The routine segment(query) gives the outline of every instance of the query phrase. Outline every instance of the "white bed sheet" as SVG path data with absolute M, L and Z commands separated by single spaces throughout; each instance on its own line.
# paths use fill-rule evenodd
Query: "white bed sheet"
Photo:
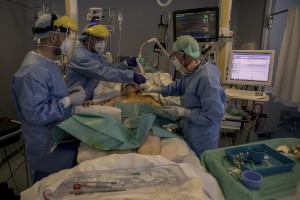
M 188 164 L 189 166 L 193 166 L 194 170 L 200 177 L 203 182 L 202 187 L 203 187 L 204 199 L 209 200 L 215 199 L 220 200 L 225 199 L 219 185 L 214 177 L 210 174 L 208 172 L 201 164 L 199 160 L 195 154 L 188 146 L 184 140 L 177 138 L 170 138 L 161 140 L 161 151 L 160 155 L 170 161 L 179 164 Z M 78 149 L 77 162 L 80 163 L 84 162 L 88 160 L 92 160 L 97 158 L 107 156 L 113 154 L 125 154 L 134 153 L 134 151 L 101 151 L 92 147 L 91 147 L 84 143 L 81 143 Z
M 160 155 L 154 156 L 141 155 L 133 153 L 127 154 L 114 154 L 86 161 L 71 169 L 66 169 L 51 175 L 34 184 L 33 186 L 21 193 L 21 200 L 45 199 L 45 194 L 48 193 L 54 192 L 59 186 L 72 172 L 81 171 L 90 171 L 110 169 L 116 169 L 162 165 L 167 164 L 174 164 L 179 166 L 187 176 L 189 180 L 183 184 L 175 186 L 165 185 L 161 185 L 137 188 L 120 192 L 111 192 L 87 194 L 75 195 L 70 194 L 60 199 L 118 199 L 172 199 L 180 200 L 185 199 L 195 199 L 199 200 L 204 199 L 224 199 L 220 188 L 216 187 L 217 182 L 210 174 L 188 163 L 176 163 L 172 162 Z

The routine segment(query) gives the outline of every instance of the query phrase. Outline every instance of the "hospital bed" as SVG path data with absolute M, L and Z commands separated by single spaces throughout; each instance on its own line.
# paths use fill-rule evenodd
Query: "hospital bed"
M 145 155 L 137 154 L 134 150 L 120 151 L 103 151 L 81 142 L 76 152 L 77 165 L 69 169 L 65 169 L 57 172 L 45 177 L 26 190 L 21 193 L 21 199 L 83 199 L 87 198 L 92 199 L 181 199 L 225 199 L 219 185 L 214 177 L 203 167 L 193 151 L 189 147 L 186 142 L 178 137 L 161 140 L 161 150 L 159 155 Z M 62 187 L 71 175 L 77 172 L 84 172 L 89 173 L 95 171 L 119 169 L 130 169 L 140 167 L 150 167 L 154 168 L 165 165 L 170 165 L 179 167 L 188 179 L 181 184 L 174 184 L 163 183 L 156 185 L 152 185 L 144 187 L 138 187 L 134 189 L 126 189 L 125 191 L 111 192 L 98 192 L 86 194 L 74 195 L 73 193 L 58 197 L 60 191 Z M 104 102 L 116 96 L 121 94 L 120 85 L 115 83 L 99 82 L 94 94 L 94 98 L 100 102 Z M 144 75 L 148 78 L 147 84 L 153 85 L 168 84 L 172 81 L 171 77 L 167 74 L 159 72 L 155 74 L 148 74 Z M 162 98 L 156 94 L 152 94 L 154 98 L 163 105 L 180 105 L 180 98 Z M 94 111 L 109 113 L 115 116 L 120 114 L 117 109 L 108 109 L 104 107 L 93 107 Z M 77 112 L 92 111 L 81 107 L 76 109 Z M 46 163 L 52 162 L 48 160 Z M 79 145 L 76 142 L 76 147 Z

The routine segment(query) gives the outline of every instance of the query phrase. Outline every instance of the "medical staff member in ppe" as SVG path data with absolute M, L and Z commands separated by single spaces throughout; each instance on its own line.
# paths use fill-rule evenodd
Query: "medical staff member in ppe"
M 71 116 L 72 105 L 81 105 L 85 98 L 85 91 L 81 88 L 73 88 L 69 92 L 61 75 L 59 67 L 52 61 L 59 55 L 72 51 L 72 39 L 67 36 L 75 35 L 78 30 L 77 23 L 67 16 L 58 17 L 53 14 L 44 14 L 38 18 L 33 29 L 38 45 L 37 49 L 28 53 L 25 57 L 20 67 L 15 74 L 13 78 L 12 89 L 13 98 L 17 113 L 21 121 L 22 131 L 25 138 L 25 148 L 26 156 L 32 180 L 34 179 L 34 174 L 42 159 L 49 154 L 50 149 L 54 142 L 51 133 L 51 129 L 60 122 Z
M 133 67 L 137 65 L 134 57 L 122 63 L 111 65 L 110 66 L 102 55 L 104 51 L 105 47 L 106 40 L 109 36 L 109 31 L 104 25 L 98 24 L 99 25 L 90 26 L 84 29 L 81 39 L 83 44 L 79 44 L 74 48 L 74 52 L 68 61 L 66 71 L 67 77 L 66 81 L 68 89 L 77 86 L 81 86 L 86 90 L 87 100 L 91 100 L 93 96 L 94 90 L 100 80 L 105 81 L 115 82 L 122 83 L 126 83 L 134 81 L 138 84 L 145 83 L 145 77 L 131 70 L 126 70 L 129 66 L 133 66 Z
M 193 37 L 185 35 L 178 37 L 173 46 L 174 53 L 170 56 L 170 59 L 177 60 L 180 64 L 179 66 L 185 74 L 178 80 L 166 86 L 156 87 L 150 87 L 145 85 L 141 85 L 142 91 L 147 92 L 153 92 L 160 93 L 164 96 L 182 96 L 182 107 L 174 106 L 166 108 L 165 111 L 171 115 L 183 117 L 183 131 L 184 137 L 198 157 L 202 154 L 204 150 L 217 148 L 218 146 L 220 123 L 224 113 L 224 104 L 226 99 L 224 91 L 220 83 L 220 73 L 214 62 L 209 62 L 203 65 L 201 65 L 199 46 L 197 42 Z

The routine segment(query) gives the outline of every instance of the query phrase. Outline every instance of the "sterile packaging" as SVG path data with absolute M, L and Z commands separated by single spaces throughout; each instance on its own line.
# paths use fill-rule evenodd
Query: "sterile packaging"
M 176 185 L 181 185 L 188 180 L 187 176 L 179 166 L 171 164 L 166 165 L 142 167 L 121 169 L 114 169 L 94 171 L 77 172 L 73 172 L 70 176 L 63 181 L 54 192 L 44 193 L 47 199 L 62 199 L 66 194 L 73 195 L 77 195 L 89 193 L 110 192 L 122 191 L 126 190 L 135 189 L 141 187 L 153 186 L 161 184 Z

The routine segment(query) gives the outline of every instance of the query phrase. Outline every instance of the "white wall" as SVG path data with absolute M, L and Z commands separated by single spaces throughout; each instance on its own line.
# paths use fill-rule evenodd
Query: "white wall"
M 234 45 L 234 49 L 241 49 L 241 45 L 244 43 L 255 42 L 255 49 L 260 49 L 261 38 L 263 25 L 264 11 L 265 0 L 253 0 L 249 1 L 241 0 L 232 0 L 232 6 L 233 10 L 231 18 L 232 24 L 232 28 L 235 32 Z
M 1 98 L 0 103 L 0 116 L 4 116 L 16 119 L 14 107 L 12 103 L 11 96 L 11 85 L 12 77 L 18 67 L 21 63 L 26 52 L 33 48 L 31 29 L 33 20 L 33 10 L 22 7 L 11 3 L 6 1 L 0 1 L 0 14 L 1 12 L 0 23 L 1 28 L 0 35 L 1 44 L 0 63 L 0 76 L 1 74 L 0 83 Z M 19 0 L 18 2 L 23 2 Z

